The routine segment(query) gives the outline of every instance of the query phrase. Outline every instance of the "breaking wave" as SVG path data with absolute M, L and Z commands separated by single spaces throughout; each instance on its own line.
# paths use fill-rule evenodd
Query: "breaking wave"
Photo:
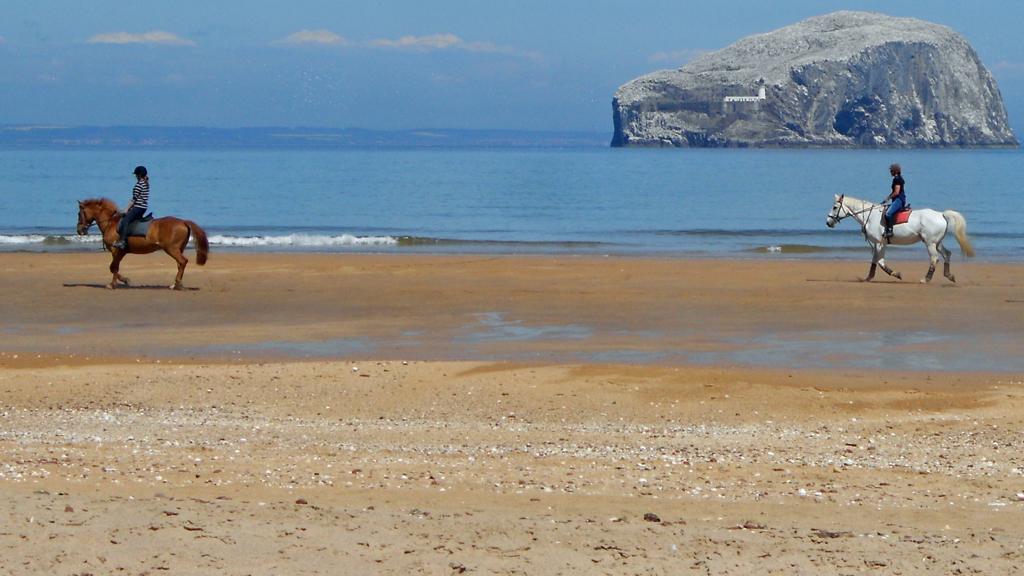
M 304 249 L 357 247 L 394 246 L 399 244 L 399 239 L 391 236 L 359 236 L 347 234 L 327 235 L 293 233 L 278 235 L 255 235 L 251 236 L 214 234 L 209 237 L 209 243 L 214 246 L 247 248 L 245 247 L 290 248 Z M 66 249 L 72 250 L 78 247 L 84 248 L 101 245 L 102 239 L 98 233 L 81 236 L 74 234 L 30 234 L 0 234 L 0 246 L 10 250 L 27 249 L 25 250 Z
M 390 236 L 357 236 L 348 234 L 334 235 L 300 234 L 296 233 L 283 235 L 234 236 L 230 235 L 210 235 L 209 240 L 210 244 L 216 246 L 241 247 L 276 247 L 319 248 L 367 246 L 393 246 L 399 243 L 398 239 Z
M 74 234 L 68 235 L 24 234 L 0 234 L 0 245 L 11 247 L 35 245 L 50 246 L 67 246 L 79 244 L 99 244 L 102 238 L 98 235 L 79 236 Z

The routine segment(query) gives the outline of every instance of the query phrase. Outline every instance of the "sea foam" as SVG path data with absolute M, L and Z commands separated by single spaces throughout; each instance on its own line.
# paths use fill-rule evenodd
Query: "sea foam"
M 242 236 L 214 234 L 209 237 L 209 243 L 214 246 L 234 247 L 305 248 L 355 247 L 366 246 L 394 246 L 399 244 L 399 238 L 387 236 L 357 236 L 349 234 L 331 235 L 303 234 L 294 234 Z M 51 247 L 100 244 L 103 238 L 97 234 L 91 234 L 80 236 L 76 234 L 0 234 L 0 246 L 17 249 L 20 245 L 28 249 L 34 246 Z
M 90 235 L 80 236 L 75 234 L 61 235 L 29 234 L 0 234 L 0 245 L 7 245 L 11 246 L 40 244 L 47 245 L 59 245 L 76 243 L 81 244 L 100 243 L 102 239 L 99 235 Z
M 310 247 L 373 246 L 389 246 L 398 244 L 397 238 L 386 236 L 356 236 L 348 234 L 336 235 L 289 234 L 283 235 L 248 236 L 213 235 L 208 238 L 211 245 L 239 247 Z

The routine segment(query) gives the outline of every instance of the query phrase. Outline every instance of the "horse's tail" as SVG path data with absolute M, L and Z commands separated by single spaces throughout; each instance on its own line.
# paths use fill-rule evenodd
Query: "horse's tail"
M 209 250 L 209 245 L 207 236 L 204 230 L 193 221 L 187 220 L 185 222 L 195 239 L 195 245 L 197 256 L 196 263 L 203 266 L 207 261 Z
M 964 255 L 968 257 L 973 257 L 975 252 L 966 232 L 966 221 L 962 214 L 953 210 L 945 210 L 943 215 L 947 222 L 947 230 L 951 227 Z

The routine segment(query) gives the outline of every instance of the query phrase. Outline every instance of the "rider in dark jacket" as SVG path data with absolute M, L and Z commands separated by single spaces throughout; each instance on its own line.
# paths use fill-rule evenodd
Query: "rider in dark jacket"
M 885 238 L 891 238 L 893 234 L 892 222 L 896 214 L 905 208 L 906 204 L 905 188 L 905 184 L 901 174 L 901 166 L 895 163 L 890 166 L 890 173 L 893 178 L 891 186 L 891 191 L 887 199 L 889 203 L 888 207 L 882 215 L 882 223 L 885 228 L 884 235 Z

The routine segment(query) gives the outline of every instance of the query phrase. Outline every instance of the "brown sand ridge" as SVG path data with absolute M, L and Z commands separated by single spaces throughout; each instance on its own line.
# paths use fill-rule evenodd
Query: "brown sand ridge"
M 955 263 L 960 284 L 858 283 L 862 263 L 566 257 L 283 255 L 214 254 L 207 268 L 188 267 L 185 293 L 162 289 L 174 274 L 170 260 L 156 256 L 127 258 L 124 269 L 138 289 L 104 291 L 106 258 L 99 254 L 2 254 L 0 263 L 0 574 L 454 574 L 1015 574 L 1024 560 L 1024 376 L 1010 368 L 1024 333 L 1024 266 Z M 983 354 L 971 371 L 863 369 L 863 347 L 900 356 L 970 358 Z M 879 345 L 869 336 L 899 333 L 939 336 Z M 923 273 L 923 263 L 908 257 L 901 271 Z M 802 341 L 796 348 L 773 348 L 772 339 Z M 743 356 L 758 345 L 779 355 Z

